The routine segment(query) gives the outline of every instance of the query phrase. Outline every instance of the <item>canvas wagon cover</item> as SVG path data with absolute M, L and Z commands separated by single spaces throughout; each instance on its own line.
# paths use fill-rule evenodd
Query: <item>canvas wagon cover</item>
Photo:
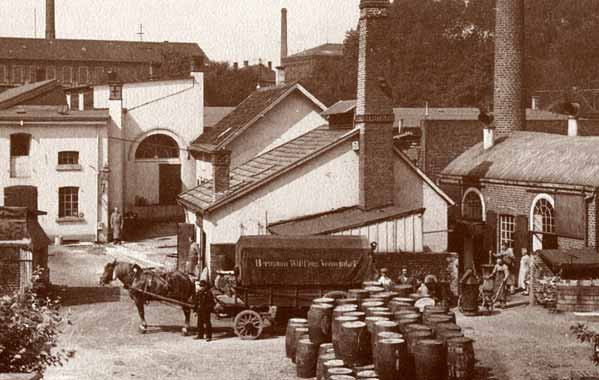
M 341 287 L 359 284 L 366 279 L 370 268 L 370 244 L 365 237 L 352 236 L 241 236 L 236 247 L 236 265 L 239 269 L 239 283 L 243 286 L 271 286 L 304 287 L 337 286 Z

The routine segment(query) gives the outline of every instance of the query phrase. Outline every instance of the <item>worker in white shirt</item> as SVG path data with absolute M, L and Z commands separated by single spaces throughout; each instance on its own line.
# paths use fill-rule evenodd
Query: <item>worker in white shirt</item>
M 380 273 L 380 275 L 377 281 L 383 288 L 387 291 L 391 290 L 394 284 L 390 277 L 388 275 L 388 269 L 386 268 L 381 268 Z

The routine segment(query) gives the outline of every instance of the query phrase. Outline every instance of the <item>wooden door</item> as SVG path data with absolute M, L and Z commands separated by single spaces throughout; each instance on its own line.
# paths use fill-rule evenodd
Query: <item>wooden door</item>
M 159 164 L 159 205 L 175 205 L 178 195 L 181 191 L 182 186 L 181 181 L 181 165 L 177 164 Z

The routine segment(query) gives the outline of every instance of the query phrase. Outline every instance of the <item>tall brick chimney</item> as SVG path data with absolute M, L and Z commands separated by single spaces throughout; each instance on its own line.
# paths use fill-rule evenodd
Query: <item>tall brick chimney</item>
M 524 57 L 524 0 L 496 0 L 495 56 L 494 81 L 494 112 L 496 133 L 497 137 L 505 136 L 516 130 L 524 130 L 526 121 L 525 112 L 526 108 L 524 94 L 524 69 L 523 65 Z
M 282 62 L 283 58 L 287 57 L 288 53 L 288 49 L 287 28 L 287 9 L 282 7 L 281 12 L 281 50 L 280 54 L 281 64 L 282 66 Z
M 388 0 L 361 0 L 360 5 L 359 36 L 359 55 L 355 125 L 360 129 L 359 150 L 359 204 L 361 208 L 367 210 L 385 206 L 393 203 L 393 189 L 394 185 L 393 170 L 393 123 L 394 117 L 388 83 L 384 80 L 385 74 L 390 67 L 390 54 L 388 34 L 389 20 L 388 9 L 390 5 Z
M 53 40 L 56 38 L 55 21 L 55 0 L 46 0 L 46 39 Z

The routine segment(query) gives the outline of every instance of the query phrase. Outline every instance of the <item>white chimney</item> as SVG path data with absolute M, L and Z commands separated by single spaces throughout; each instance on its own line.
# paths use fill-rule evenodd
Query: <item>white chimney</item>
M 492 148 L 494 144 L 494 128 L 490 126 L 485 126 L 483 130 L 483 149 L 486 150 Z
M 286 79 L 285 78 L 285 69 L 283 66 L 279 66 L 277 67 L 276 68 L 276 85 L 281 85 L 285 84 Z
M 568 136 L 573 137 L 578 136 L 578 125 L 576 117 L 570 116 L 568 118 Z

